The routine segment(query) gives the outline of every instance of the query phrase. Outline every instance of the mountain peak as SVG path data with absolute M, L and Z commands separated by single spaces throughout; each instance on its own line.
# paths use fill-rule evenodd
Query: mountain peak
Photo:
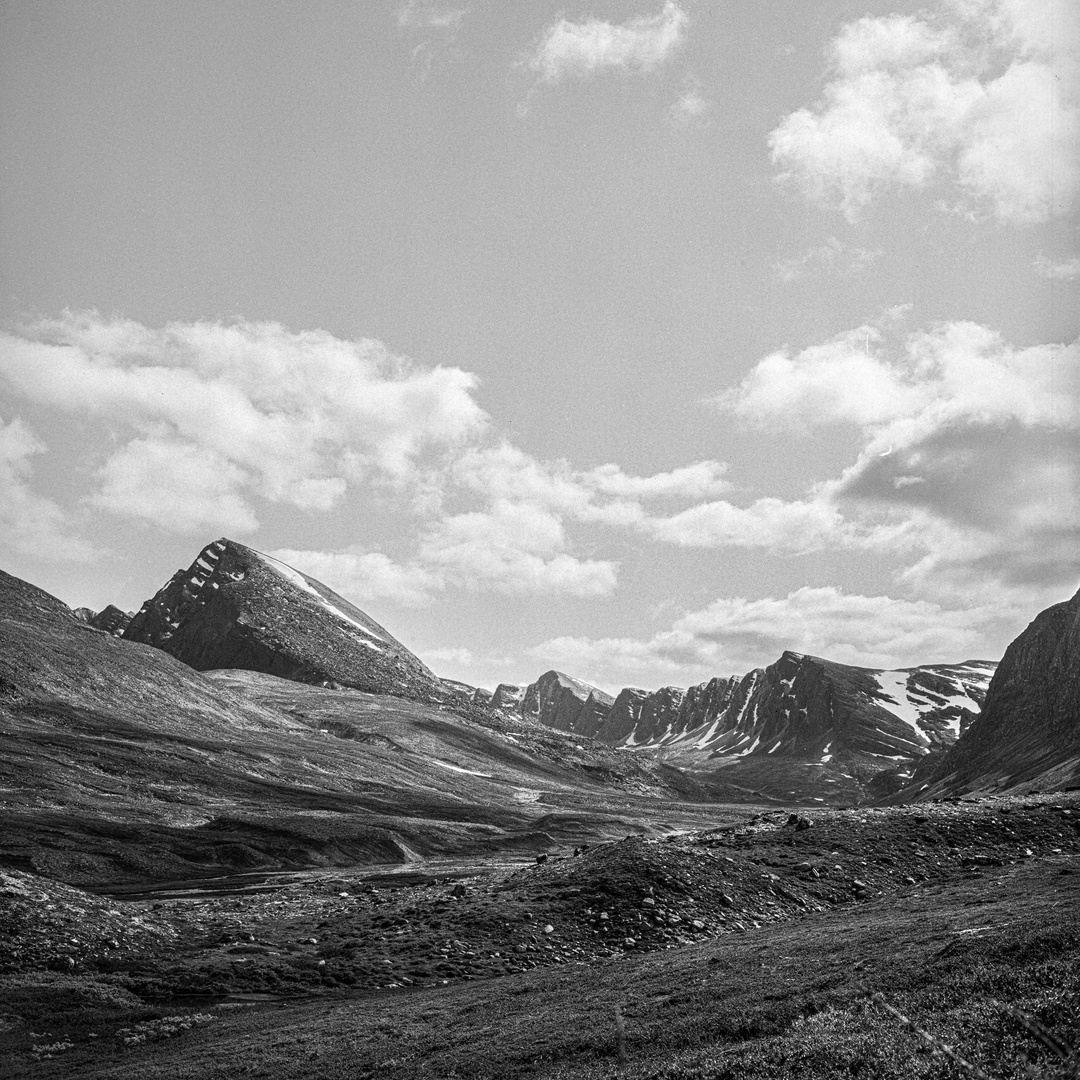
M 159 647 L 198 670 L 241 668 L 320 685 L 339 686 L 424 700 L 441 697 L 439 682 L 429 669 L 376 621 L 328 587 L 273 557 L 224 537 L 204 547 L 189 568 L 179 571 L 134 617 L 122 636 Z

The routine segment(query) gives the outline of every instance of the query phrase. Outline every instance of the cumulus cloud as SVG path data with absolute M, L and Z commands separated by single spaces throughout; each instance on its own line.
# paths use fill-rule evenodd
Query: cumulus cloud
M 851 594 L 832 587 L 805 587 L 781 597 L 718 599 L 703 609 L 683 615 L 668 628 L 647 638 L 604 638 L 560 637 L 544 642 L 531 650 L 539 662 L 581 670 L 605 671 L 632 684 L 651 685 L 670 680 L 682 684 L 719 673 L 737 674 L 774 662 L 785 649 L 866 667 L 893 668 L 929 663 L 994 658 L 978 655 L 989 643 L 1003 644 L 1012 632 L 1016 613 L 996 603 L 951 609 L 931 601 Z
M 173 532 L 198 534 L 207 531 L 222 530 L 243 534 L 253 532 L 258 523 L 250 507 L 240 494 L 244 478 L 243 471 L 216 451 L 174 439 L 134 439 L 110 457 L 100 471 L 102 486 L 90 500 L 102 508 L 124 516 L 141 518 Z
M 381 552 L 369 552 L 355 546 L 337 551 L 279 549 L 269 554 L 319 580 L 350 600 L 361 604 L 375 600 L 388 600 L 406 607 L 422 607 L 429 603 L 433 593 L 445 588 L 445 580 L 429 569 L 416 564 L 399 564 Z
M 570 554 L 566 522 L 641 529 L 651 516 L 646 506 L 707 498 L 728 489 L 725 464 L 708 460 L 649 476 L 635 476 L 610 463 L 588 470 L 573 470 L 565 461 L 541 462 L 504 441 L 496 445 L 470 448 L 456 459 L 448 472 L 449 489 L 482 497 L 483 507 L 445 515 L 425 533 L 419 556 L 423 564 L 435 567 L 453 583 L 484 584 L 510 594 L 551 591 L 580 596 L 603 595 L 616 587 L 617 566 L 608 559 L 580 559 Z
M 0 551 L 47 561 L 84 561 L 95 555 L 92 546 L 78 535 L 67 515 L 56 503 L 33 492 L 30 487 L 31 458 L 46 451 L 46 446 L 17 418 L 8 423 L 0 422 Z
M 846 244 L 835 237 L 830 237 L 823 245 L 809 249 L 795 256 L 778 261 L 774 267 L 775 274 L 781 281 L 789 283 L 814 273 L 849 275 L 860 273 L 884 254 L 881 249 L 871 249 Z
M 568 75 L 586 76 L 602 70 L 619 69 L 651 72 L 663 64 L 682 42 L 688 18 L 680 6 L 669 0 L 659 14 L 640 16 L 620 25 L 598 19 L 576 22 L 562 17 L 546 30 L 529 62 L 531 68 L 545 82 L 553 83 Z
M 487 418 L 474 399 L 475 377 L 459 369 L 413 366 L 373 340 L 345 341 L 321 331 L 295 333 L 275 323 L 176 323 L 156 330 L 125 320 L 104 320 L 91 313 L 43 321 L 0 336 L 0 380 L 26 399 L 71 416 L 106 421 L 122 444 L 103 464 L 97 503 L 116 513 L 148 518 L 154 504 L 167 528 L 255 527 L 255 497 L 320 512 L 339 504 L 348 486 L 370 478 L 389 484 L 408 483 L 426 456 L 460 444 L 483 430 Z M 162 492 L 171 492 L 184 511 L 167 511 Z M 196 520 L 184 525 L 185 512 L 196 513 Z M 195 512 L 200 489 L 205 510 Z
M 1045 221 L 1070 210 L 1080 189 L 1080 87 L 1075 19 L 1067 0 L 945 0 L 934 14 L 867 16 L 845 25 L 831 45 L 832 78 L 817 105 L 789 114 L 768 138 L 778 175 L 816 199 L 837 200 L 848 218 L 854 218 L 867 203 L 886 190 L 951 185 L 953 204 L 967 212 L 989 213 L 1001 221 L 1021 224 Z
M 1034 269 L 1039 276 L 1053 280 L 1072 281 L 1080 279 L 1080 258 L 1074 258 L 1057 261 L 1050 260 L 1045 256 L 1040 254 L 1034 262 Z
M 1077 342 L 1014 348 L 987 327 L 955 321 L 908 337 L 898 356 L 885 356 L 876 333 L 865 327 L 794 355 L 784 350 L 761 360 L 738 387 L 720 396 L 718 405 L 746 423 L 800 425 L 803 429 L 842 422 L 860 426 L 866 440 L 857 460 L 839 477 L 819 485 L 814 502 L 843 517 L 836 530 L 837 541 L 873 546 L 875 540 L 898 541 L 924 554 L 905 571 L 909 584 L 937 590 L 950 583 L 962 590 L 976 583 L 1014 587 L 1071 588 L 1080 572 L 1080 347 Z M 877 514 L 894 523 L 891 531 L 873 523 Z
M 865 325 L 841 334 L 822 344 L 811 346 L 796 353 L 785 347 L 761 359 L 739 385 L 714 397 L 714 405 L 751 426 L 770 426 L 782 418 L 798 427 L 846 420 L 866 427 L 888 420 L 911 410 L 918 387 L 904 379 L 904 369 L 882 361 L 875 353 L 883 337 L 877 328 Z
M 78 460 L 97 485 L 82 498 L 82 508 L 147 522 L 178 534 L 253 533 L 268 503 L 311 513 L 340 512 L 358 497 L 382 499 L 410 518 L 412 539 L 391 554 L 350 547 L 333 551 L 291 551 L 282 557 L 351 595 L 421 606 L 448 588 L 482 589 L 521 595 L 595 596 L 611 592 L 617 581 L 616 562 L 576 551 L 582 526 L 635 527 L 659 506 L 671 510 L 727 491 L 722 462 L 699 461 L 646 477 L 629 474 L 613 463 L 577 470 L 564 461 L 542 461 L 490 435 L 488 418 L 475 399 L 476 378 L 456 368 L 425 368 L 393 355 L 377 341 L 344 341 L 323 332 L 296 333 L 271 323 L 189 323 L 151 329 L 130 321 L 71 314 L 0 335 L 0 386 L 61 417 L 84 438 Z M 40 534 L 52 520 L 53 544 L 59 543 L 63 514 L 58 507 L 29 493 L 25 460 L 39 446 L 13 428 L 7 477 L 10 506 L 20 505 Z
M 716 461 L 702 461 L 645 477 L 626 474 L 618 465 L 610 463 L 588 470 L 574 470 L 564 461 L 541 462 L 505 441 L 496 445 L 472 448 L 455 459 L 452 476 L 462 486 L 496 499 L 529 501 L 570 513 L 586 516 L 602 498 L 642 500 L 671 498 L 692 500 L 722 493 L 730 486 L 725 477 L 726 465 Z
M 667 517 L 645 515 L 636 523 L 639 529 L 654 539 L 684 547 L 734 547 L 764 550 L 779 554 L 806 554 L 843 543 L 858 543 L 856 531 L 845 522 L 839 510 L 825 499 L 783 500 L 772 496 L 755 500 L 744 508 L 723 499 L 699 504 Z
M 421 543 L 420 558 L 425 564 L 436 568 L 451 583 L 468 588 L 487 587 L 510 594 L 539 594 L 552 592 L 575 596 L 597 596 L 613 592 L 617 581 L 617 566 L 609 560 L 581 559 L 566 552 L 567 536 L 560 516 L 539 504 L 496 499 L 485 510 L 449 515 L 430 528 Z

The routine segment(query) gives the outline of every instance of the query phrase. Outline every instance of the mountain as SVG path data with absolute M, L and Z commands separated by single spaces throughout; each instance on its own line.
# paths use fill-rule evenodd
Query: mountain
M 611 711 L 615 699 L 597 688 L 552 669 L 526 688 L 518 708 L 523 717 L 535 720 L 558 730 L 593 737 Z
M 1005 788 L 1040 789 L 1063 788 L 1080 784 L 1080 591 L 1072 599 L 1046 609 L 1010 644 L 990 683 L 983 710 L 959 740 L 926 776 L 916 773 L 916 786 L 904 795 L 925 799 L 974 791 L 982 792 Z
M 710 794 L 674 769 L 489 710 L 452 698 L 434 703 L 348 689 L 329 689 L 250 670 L 197 671 L 164 650 L 94 629 L 55 597 L 0 571 L 0 867 L 86 884 L 179 880 L 257 870 L 407 861 L 420 857 L 493 855 L 706 824 L 715 808 L 690 803 Z M 259 626 L 280 627 L 288 616 L 331 639 L 336 614 L 304 611 L 301 587 L 270 578 L 261 600 L 281 604 L 281 610 L 241 608 Z M 258 582 L 261 563 L 237 546 L 227 570 Z
M 669 686 L 653 692 L 624 688 L 615 699 L 588 684 L 551 670 L 526 689 L 519 710 L 524 715 L 556 728 L 622 748 L 655 751 L 661 760 L 696 774 L 724 769 L 724 781 L 737 784 L 741 775 L 750 786 L 778 795 L 807 795 L 812 789 L 824 798 L 862 796 L 876 775 L 878 787 L 894 788 L 911 775 L 912 766 L 929 753 L 950 747 L 979 711 L 995 664 L 981 661 L 898 670 L 867 669 L 786 651 L 776 663 L 743 676 L 713 679 L 685 690 Z
M 518 711 L 525 694 L 526 688 L 519 685 L 502 683 L 498 685 L 491 697 L 491 705 L 495 708 L 513 711 Z
M 76 618 L 94 628 L 116 636 L 121 636 L 133 617 L 132 613 L 123 611 L 111 604 L 96 614 L 92 609 L 84 607 L 74 609 L 72 613 Z
M 179 571 L 133 618 L 122 634 L 126 640 L 147 643 L 165 651 L 198 670 L 235 668 L 257 671 L 315 685 L 350 688 L 429 701 L 443 700 L 449 691 L 424 664 L 374 620 L 321 583 L 256 550 L 223 538 L 207 546 L 188 569 Z
M 980 708 L 995 665 L 982 660 L 891 671 L 856 667 L 787 651 L 776 663 L 741 676 L 713 679 L 685 690 L 668 686 L 652 692 L 626 687 L 615 698 L 561 672 L 549 671 L 525 690 L 519 712 L 551 726 L 618 746 L 637 748 L 694 748 L 714 755 L 848 752 L 888 757 L 921 757 L 932 748 L 950 746 Z

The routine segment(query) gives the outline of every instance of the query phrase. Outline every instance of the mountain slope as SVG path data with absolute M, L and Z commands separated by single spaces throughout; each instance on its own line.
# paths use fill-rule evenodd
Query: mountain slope
M 489 854 L 699 824 L 714 812 L 680 802 L 701 791 L 672 770 L 594 744 L 579 748 L 573 737 L 463 705 L 422 703 L 407 698 L 317 687 L 251 671 L 198 672 L 166 652 L 91 628 L 56 598 L 8 574 L 0 577 L 0 865 L 79 883 L 132 882 L 216 875 L 252 870 L 401 861 L 428 855 Z
M 1010 644 L 989 686 L 983 711 L 926 779 L 915 790 L 923 799 L 962 792 L 1016 787 L 1057 788 L 1080 784 L 1080 591 L 1070 600 L 1047 608 Z
M 525 690 L 520 713 L 562 730 L 634 751 L 654 751 L 661 760 L 697 775 L 723 772 L 724 783 L 744 785 L 777 797 L 811 797 L 846 800 L 861 796 L 874 776 L 881 774 L 877 786 L 896 787 L 929 752 L 948 748 L 977 713 L 995 665 L 982 661 L 890 671 L 856 667 L 786 651 L 776 663 L 741 676 L 713 679 L 685 690 L 669 686 L 653 692 L 627 687 L 614 699 L 582 681 L 550 671 Z
M 266 555 L 224 538 L 206 546 L 189 569 L 180 571 L 134 616 L 122 635 L 128 640 L 154 645 L 199 670 L 241 668 L 324 686 L 339 686 L 430 701 L 442 700 L 448 692 L 426 666 L 369 616 L 319 582 Z

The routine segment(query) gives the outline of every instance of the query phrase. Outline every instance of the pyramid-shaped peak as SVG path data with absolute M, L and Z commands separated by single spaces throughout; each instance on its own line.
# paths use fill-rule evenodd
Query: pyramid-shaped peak
M 159 647 L 199 670 L 241 668 L 320 685 L 338 686 L 428 700 L 440 697 L 439 681 L 416 656 L 366 613 L 322 583 L 270 555 L 222 537 L 204 547 L 189 568 L 179 571 L 145 604 L 124 632 L 124 637 Z

